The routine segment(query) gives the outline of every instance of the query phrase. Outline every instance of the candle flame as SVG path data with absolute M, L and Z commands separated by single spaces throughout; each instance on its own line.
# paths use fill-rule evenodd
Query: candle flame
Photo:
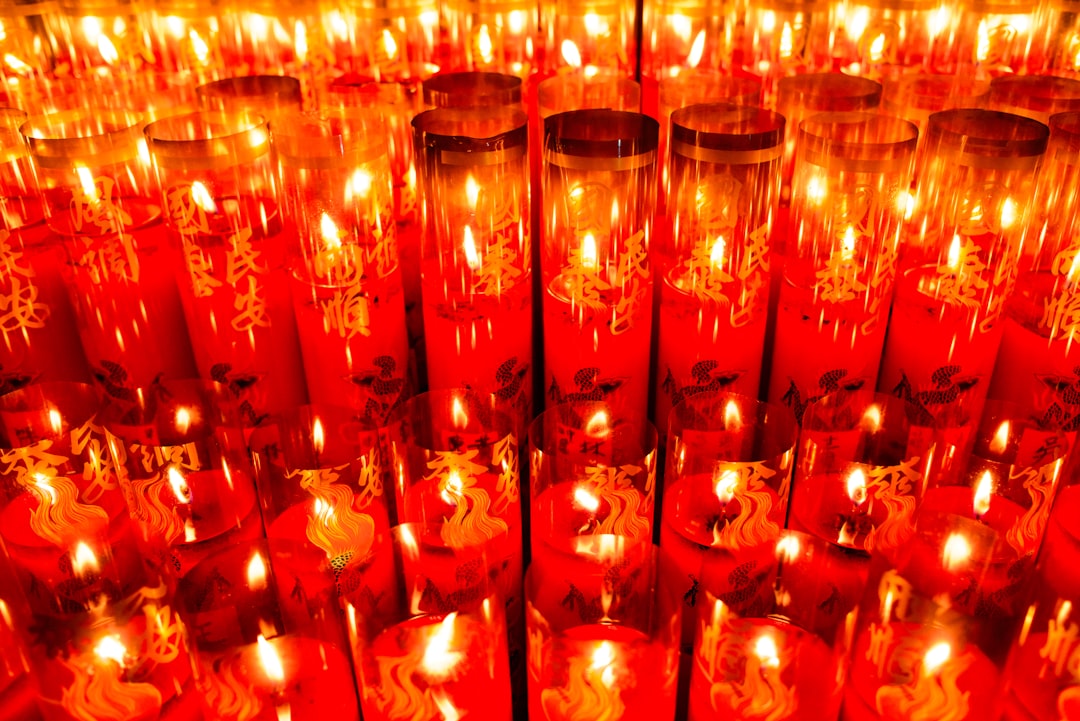
M 942 550 L 942 558 L 945 569 L 951 571 L 965 564 L 971 558 L 972 550 L 970 544 L 964 536 L 960 533 L 952 533 L 946 540 Z
M 845 520 L 838 532 L 837 544 L 842 545 L 853 545 L 856 534 L 847 520 Z
M 937 670 L 949 660 L 951 656 L 951 647 L 949 643 L 942 641 L 930 647 L 927 651 L 923 659 L 922 670 L 925 676 L 933 675 Z
M 959 234 L 955 234 L 950 244 L 947 257 L 947 266 L 951 271 L 956 272 L 960 270 L 961 250 L 961 239 Z
M 590 437 L 606 437 L 610 432 L 610 421 L 609 416 L 606 410 L 601 409 L 595 412 L 585 425 L 585 433 Z
M 725 405 L 724 412 L 724 423 L 725 429 L 738 429 L 742 424 L 741 414 L 738 403 L 734 399 L 729 399 Z
M 449 505 L 455 506 L 459 503 L 464 489 L 464 485 L 459 474 L 455 471 L 451 471 L 445 479 L 442 485 L 442 489 L 440 493 L 441 498 Z
M 482 62 L 486 64 L 492 63 L 494 59 L 494 47 L 487 24 L 481 24 L 477 31 L 476 48 Z
M 102 637 L 94 647 L 94 653 L 99 659 L 112 661 L 119 665 L 121 668 L 125 667 L 125 658 L 127 654 L 126 649 L 119 636 L 114 634 Z
M 801 551 L 801 545 L 798 537 L 793 534 L 783 535 L 778 541 L 776 548 L 777 554 L 781 559 L 787 562 L 794 562 L 798 557 Z
M 591 513 L 595 513 L 600 508 L 600 502 L 598 498 L 586 488 L 578 486 L 574 491 L 574 500 L 576 504 Z
M 97 46 L 100 54 L 105 63 L 111 66 L 116 64 L 119 59 L 119 53 L 111 40 L 103 34 L 98 37 Z
M 870 61 L 875 63 L 883 61 L 884 56 L 886 38 L 884 34 L 879 34 L 871 43 L 869 49 L 869 56 Z
M 313 421 L 312 428 L 312 440 L 315 453 L 323 453 L 325 442 L 325 437 L 323 425 L 320 418 L 316 417 Z
M 761 24 L 763 33 L 771 33 L 775 30 L 776 22 L 776 16 L 774 11 L 767 10 L 762 13 Z
M 463 232 L 463 248 L 467 264 L 470 269 L 474 271 L 479 271 L 481 264 L 481 259 L 476 248 L 472 232 L 470 227 L 466 225 Z
M 992 439 L 989 444 L 989 452 L 997 454 L 1001 454 L 1005 452 L 1007 448 L 1011 429 L 1011 425 L 1009 420 L 1004 420 L 998 427 Z M 1077 257 L 1080 257 L 1079 253 Z
M 726 244 L 722 236 L 719 236 L 713 244 L 710 255 L 710 260 L 713 266 L 717 270 L 722 270 L 724 260 L 724 256 L 726 248 Z
M 911 192 L 904 190 L 897 193 L 897 204 L 898 208 L 903 215 L 905 221 L 909 221 L 913 214 L 915 207 L 915 197 Z
M 308 45 L 306 26 L 302 20 L 297 20 L 295 24 L 294 41 L 294 47 L 296 58 L 300 63 L 306 62 L 309 48 Z
M 696 36 L 687 57 L 686 65 L 691 68 L 697 68 L 703 58 L 706 42 L 706 35 L 704 30 L 700 30 Z
M 167 479 L 175 497 L 180 504 L 186 505 L 190 504 L 192 500 L 192 496 L 190 488 L 183 474 L 174 466 L 169 466 L 166 472 Z
M 216 204 L 205 185 L 199 181 L 194 181 L 191 185 L 191 194 L 193 202 L 201 209 L 208 213 L 216 213 L 217 209 Z
M 75 171 L 79 181 L 80 186 L 85 197 L 91 201 L 98 201 L 98 194 L 96 184 L 90 169 L 84 166 L 76 166 Z
M 53 433 L 58 435 L 62 433 L 63 427 L 63 422 L 62 415 L 57 408 L 50 408 L 48 411 L 49 422 Z
M 807 180 L 806 190 L 807 195 L 810 200 L 816 204 L 821 204 L 827 197 L 828 193 L 827 184 L 819 177 L 813 176 Z
M 81 541 L 77 543 L 72 556 L 72 569 L 75 575 L 82 577 L 98 572 L 100 568 L 97 557 L 87 543 Z
M 598 268 L 598 263 L 597 246 L 594 236 L 590 233 L 586 233 L 582 239 L 581 252 L 581 262 L 584 267 L 594 271 Z
M 392 61 L 396 59 L 399 51 L 398 45 L 389 29 L 384 28 L 382 32 L 382 42 L 387 60 Z
M 511 33 L 519 34 L 525 31 L 528 18 L 526 11 L 520 10 L 513 10 L 508 13 L 508 27 Z
M 468 426 L 469 418 L 460 398 L 455 396 L 452 401 L 452 418 L 455 428 L 462 429 Z
M 451 651 L 451 645 L 454 639 L 454 625 L 457 613 L 452 611 L 438 625 L 435 631 L 428 640 L 421 663 L 425 671 L 432 675 L 441 677 L 448 675 L 464 656 L 464 653 Z
M 1018 208 L 1016 202 L 1010 197 L 1006 197 L 1002 204 L 1000 216 L 1000 224 L 1002 229 L 1006 230 L 1012 227 L 1016 223 L 1018 212 Z
M 855 230 L 850 224 L 846 229 L 842 240 L 841 255 L 842 259 L 846 261 L 853 260 L 855 254 L 856 240 Z
M 267 640 L 263 634 L 259 634 L 257 638 L 257 646 L 260 661 L 267 676 L 270 680 L 278 684 L 282 683 L 285 679 L 285 675 L 281 657 L 273 645 Z
M 346 185 L 345 191 L 346 199 L 351 199 L 354 195 L 362 198 L 366 198 L 370 195 L 373 183 L 373 178 L 370 172 L 362 168 L 360 168 L 354 171 L 349 181 Z
M 202 37 L 195 29 L 191 29 L 188 34 L 189 41 L 193 52 L 199 64 L 205 66 L 209 58 L 210 51 L 209 47 Z
M 600 677 L 604 686 L 610 689 L 614 686 L 616 680 L 615 675 L 615 663 L 616 657 L 614 645 L 609 642 L 603 641 L 594 649 L 591 659 L 591 670 L 601 672 Z
M 989 56 L 990 52 L 990 39 L 987 24 L 985 19 L 979 21 L 977 32 L 976 57 L 976 61 L 980 63 L 985 62 Z
M 267 575 L 267 567 L 260 553 L 257 550 L 249 561 L 246 571 L 247 581 L 250 588 L 256 590 L 266 587 Z
M 993 477 L 990 470 L 984 470 L 976 486 L 973 499 L 973 509 L 976 519 L 980 519 L 989 511 L 993 490 Z
M 479 185 L 471 174 L 467 176 L 465 184 L 465 189 L 467 201 L 471 209 L 475 212 L 478 202 L 480 189 Z
M 717 496 L 721 503 L 725 505 L 733 499 L 738 487 L 739 475 L 735 470 L 727 469 L 720 473 L 714 489 Z
M 582 58 L 579 50 L 577 46 L 572 40 L 564 39 L 561 44 L 561 56 L 568 66 L 578 69 L 582 68 Z
M 846 483 L 847 493 L 852 502 L 859 506 L 863 505 L 867 499 L 867 484 L 865 472 L 860 468 L 854 468 L 848 476 Z
M 335 250 L 340 249 L 342 245 L 340 232 L 334 220 L 324 211 L 320 218 L 320 231 L 326 250 Z
M 757 640 L 754 648 L 754 652 L 764 666 L 775 668 L 779 667 L 780 663 L 777 646 L 774 639 L 769 634 L 762 634 Z
M 794 44 L 794 38 L 792 29 L 790 23 L 785 21 L 782 28 L 779 46 L 779 56 L 781 60 L 789 60 L 793 56 Z
M 26 75 L 32 73 L 32 67 L 23 61 L 18 57 L 10 53 L 5 53 L 3 57 L 5 63 L 14 73 Z
M 882 414 L 881 409 L 876 403 L 870 405 L 866 408 L 862 417 L 861 425 L 863 430 L 870 433 L 876 433 L 881 429 L 882 421 Z
M 186 407 L 182 406 L 176 410 L 174 421 L 174 425 L 177 432 L 181 435 L 186 434 L 190 429 L 192 421 L 192 411 Z

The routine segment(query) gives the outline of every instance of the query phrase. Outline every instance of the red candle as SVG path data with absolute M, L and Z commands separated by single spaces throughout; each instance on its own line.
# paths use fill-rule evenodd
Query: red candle
M 1071 486 L 1061 490 L 1048 523 L 1040 557 L 1044 577 L 1052 577 L 1063 596 L 1080 597 L 1080 582 L 1070 570 L 1080 554 L 1080 530 L 1076 528 L 1075 520 L 1080 512 L 1080 486 Z

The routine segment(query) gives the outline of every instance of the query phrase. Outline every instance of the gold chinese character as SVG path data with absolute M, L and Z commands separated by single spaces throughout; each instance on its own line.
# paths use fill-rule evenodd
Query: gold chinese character
M 518 260 L 518 253 L 512 246 L 512 237 L 499 235 L 485 252 L 477 270 L 473 288 L 473 292 L 488 295 L 499 295 L 512 289 L 523 274 L 516 264 Z
M 939 276 L 938 293 L 943 301 L 977 309 L 981 305 L 979 297 L 981 291 L 989 287 L 989 283 L 981 275 L 988 268 L 978 254 L 983 250 L 969 238 L 962 239 L 955 235 L 949 251 L 946 264 L 938 267 L 937 272 Z
M 80 232 L 92 225 L 99 231 L 119 233 L 132 223 L 132 218 L 113 200 L 113 193 L 116 187 L 115 181 L 108 177 L 93 178 L 85 168 L 80 168 L 80 186 L 74 189 L 70 206 L 73 227 L 76 232 Z
M 328 332 L 336 331 L 341 338 L 351 338 L 357 335 L 367 336 L 371 335 L 370 322 L 370 302 L 360 283 L 356 282 L 342 289 L 336 289 L 329 300 L 319 301 L 319 306 L 322 310 L 324 325 Z
M 166 192 L 167 215 L 180 235 L 209 234 L 211 230 L 206 210 L 196 197 L 195 185 L 177 185 Z M 204 187 L 201 192 L 206 192 Z
M 262 288 L 254 276 L 247 276 L 247 291 L 236 293 L 234 308 L 237 312 L 232 321 L 232 327 L 239 332 L 246 332 L 255 327 L 269 327 L 270 321 L 267 312 L 267 306 L 262 292 Z
M 222 286 L 223 282 L 213 276 L 213 269 L 210 261 L 196 244 L 185 242 L 185 255 L 195 297 L 207 297 L 212 295 L 215 289 Z

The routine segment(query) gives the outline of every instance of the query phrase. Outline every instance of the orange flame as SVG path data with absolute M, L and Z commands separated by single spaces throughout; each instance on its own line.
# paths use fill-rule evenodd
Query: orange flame
M 561 44 L 561 56 L 568 66 L 578 69 L 582 68 L 582 58 L 579 50 L 576 44 L 571 39 L 564 39 Z
M 474 271 L 479 271 L 481 264 L 481 260 L 477 252 L 471 228 L 467 224 L 463 231 L 463 248 L 467 264 L 470 269 Z
M 190 190 L 193 202 L 201 209 L 208 213 L 217 213 L 217 206 L 205 185 L 199 181 L 194 181 L 191 185 Z
M 72 569 L 75 575 L 80 577 L 99 572 L 100 568 L 98 560 L 92 549 L 84 542 L 80 541 L 77 544 L 72 555 Z
M 975 489 L 973 500 L 973 509 L 976 519 L 980 519 L 989 511 L 993 492 L 994 479 L 989 469 L 986 469 L 981 475 Z
M 989 445 L 989 452 L 996 454 L 1001 454 L 1005 452 L 1008 446 L 1011 429 L 1011 425 L 1009 421 L 1005 419 L 998 427 Z M 1080 257 L 1079 253 L 1077 257 Z
M 449 675 L 464 657 L 463 653 L 451 650 L 455 635 L 454 631 L 457 612 L 448 614 L 437 626 L 435 631 L 429 638 L 421 662 L 423 669 L 432 676 L 438 678 L 443 678 Z
M 278 653 L 273 644 L 268 641 L 261 633 L 257 638 L 257 646 L 260 662 L 268 678 L 277 685 L 283 684 L 285 678 L 285 674 L 281 657 Z
M 865 472 L 860 468 L 854 468 L 848 476 L 846 483 L 846 487 L 847 493 L 852 502 L 858 506 L 863 505 L 866 501 L 868 496 L 867 491 L 867 482 Z
M 606 410 L 598 410 L 589 420 L 586 424 L 585 431 L 586 435 L 593 438 L 602 437 L 607 437 L 610 433 L 610 421 L 609 416 Z
M 316 417 L 313 421 L 312 430 L 312 442 L 316 454 L 324 452 L 325 439 L 323 425 L 320 418 Z
M 246 570 L 247 580 L 249 587 L 253 590 L 258 590 L 266 587 L 267 583 L 267 568 L 264 560 L 259 552 L 256 552 L 250 560 Z
M 953 571 L 964 565 L 970 560 L 972 553 L 972 549 L 970 544 L 964 535 L 959 533 L 952 533 L 946 540 L 942 550 L 942 558 L 945 569 L 949 571 Z

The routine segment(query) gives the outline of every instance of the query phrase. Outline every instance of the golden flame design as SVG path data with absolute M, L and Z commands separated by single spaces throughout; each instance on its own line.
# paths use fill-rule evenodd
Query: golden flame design
M 1028 476 L 1024 481 L 1023 485 L 1032 503 L 1025 512 L 1006 533 L 1006 540 L 1017 553 L 1023 555 L 1035 549 L 1045 527 L 1049 516 L 1052 498 L 1056 485 L 1058 463 L 1053 464 L 1054 471 L 1048 476 L 1043 469 L 1029 469 L 1024 473 Z
M 610 511 L 594 530 L 594 534 L 608 534 L 634 538 L 646 535 L 650 532 L 650 527 L 645 500 L 642 494 L 635 489 L 626 489 L 608 490 L 602 493 L 602 497 L 609 505 Z
M 778 650 L 774 641 L 768 635 L 758 638 L 754 647 L 746 649 L 746 662 L 742 682 L 731 681 L 714 683 L 710 695 L 713 707 L 716 711 L 725 708 L 733 709 L 738 717 L 758 721 L 779 721 L 793 717 L 797 710 L 798 701 L 794 687 L 790 687 L 783 682 L 782 675 L 791 662 L 790 654 L 787 649 Z
M 924 667 L 913 682 L 900 686 L 884 686 L 877 691 L 876 706 L 879 713 L 908 721 L 962 721 L 968 718 L 970 692 L 961 692 L 957 680 L 974 661 L 970 652 L 951 660 L 945 660 L 930 672 Z
M 111 658 L 100 658 L 94 652 L 87 652 L 71 663 L 64 662 L 74 675 L 74 679 L 62 692 L 61 705 L 70 716 L 78 721 L 132 721 L 136 719 L 156 718 L 162 703 L 161 693 L 152 685 L 145 683 L 131 683 L 123 681 L 121 665 Z
M 461 548 L 481 544 L 492 538 L 508 531 L 508 524 L 500 518 L 490 513 L 491 499 L 486 490 L 473 487 L 468 481 L 464 481 L 460 490 L 455 495 L 457 496 L 455 510 L 451 517 L 446 519 L 441 532 L 442 539 L 452 548 Z
M 354 495 L 351 489 L 336 482 L 339 477 L 338 471 L 346 466 L 333 469 L 291 472 L 288 477 L 300 475 L 300 486 L 314 498 L 313 512 L 308 519 L 306 530 L 307 538 L 326 553 L 335 573 L 339 573 L 350 565 L 363 560 L 368 556 L 375 533 L 375 525 L 372 517 L 353 508 Z
M 262 708 L 262 701 L 251 689 L 250 684 L 237 678 L 232 663 L 225 663 L 221 669 L 205 675 L 202 690 L 208 706 L 216 710 L 220 718 L 230 721 L 250 721 L 258 716 Z
M 142 524 L 147 531 L 166 543 L 170 544 L 185 532 L 185 525 L 176 510 L 174 503 L 166 499 L 176 500 L 163 472 L 156 475 L 148 478 L 131 481 L 134 504 L 132 511 L 133 517 Z
M 541 691 L 541 704 L 547 719 L 562 721 L 616 721 L 622 718 L 626 710 L 618 685 L 605 678 L 605 674 L 609 672 L 609 665 L 595 663 L 589 656 L 582 655 L 570 659 L 567 686 L 557 688 L 548 688 Z
M 764 479 L 775 474 L 775 472 L 758 463 L 734 465 L 731 470 L 738 473 L 738 479 L 733 496 L 739 503 L 739 511 L 736 517 L 727 519 L 723 527 L 719 523 L 713 528 L 714 546 L 736 549 L 743 547 L 752 547 L 775 540 L 780 530 L 780 525 L 768 517 L 773 508 L 773 500 L 764 483 Z
M 424 644 L 412 644 L 405 656 L 382 656 L 377 658 L 379 673 L 378 683 L 371 685 L 364 684 L 365 694 L 374 694 L 379 708 L 387 718 L 397 721 L 428 721 L 433 718 L 440 718 L 438 707 L 431 695 L 429 687 L 421 689 L 414 678 L 414 673 L 422 662 L 425 651 Z
M 27 489 L 38 502 L 37 507 L 31 512 L 30 524 L 31 530 L 41 538 L 57 545 L 63 545 L 66 537 L 76 532 L 83 532 L 107 525 L 108 517 L 105 511 L 99 507 L 78 502 L 79 490 L 71 480 L 63 476 L 42 477 L 27 485 Z
M 908 539 L 912 526 L 912 521 L 916 508 L 916 498 L 912 496 L 879 491 L 874 499 L 886 507 L 887 511 L 884 520 L 869 533 L 865 540 L 865 550 L 869 552 L 878 549 L 891 549 L 899 547 Z

